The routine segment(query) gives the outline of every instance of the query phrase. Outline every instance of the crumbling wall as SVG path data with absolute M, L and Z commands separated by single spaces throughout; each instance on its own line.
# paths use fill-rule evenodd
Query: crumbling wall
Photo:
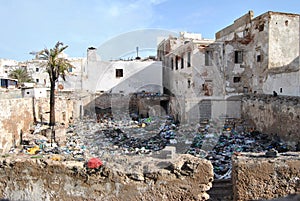
M 240 153 L 233 156 L 232 161 L 233 166 L 232 173 L 234 201 L 254 200 L 275 198 L 293 194 L 300 193 L 300 154 L 296 152 L 281 153 L 278 157 L 272 158 L 267 158 L 264 153 Z
M 7 152 L 11 147 L 16 146 L 20 143 L 20 137 L 23 132 L 27 132 L 32 124 L 34 119 L 33 114 L 33 104 L 32 99 L 2 99 L 0 102 L 1 109 L 0 116 L 1 121 L 0 122 L 0 153 Z
M 68 126 L 70 121 L 73 117 L 74 101 L 64 97 L 56 97 L 55 104 L 55 117 L 56 121 L 58 124 L 62 124 Z M 38 122 L 48 123 L 49 121 L 50 110 L 49 99 L 47 98 L 41 98 L 34 100 L 35 102 L 35 108 L 36 118 Z
M 98 171 L 87 171 L 82 162 L 60 161 L 53 161 L 49 159 L 27 159 L 24 157 L 12 160 L 8 158 L 0 161 L 0 198 L 12 200 L 84 200 L 118 200 L 122 201 L 147 200 L 151 201 L 156 200 L 186 200 L 190 201 L 195 200 L 208 200 L 209 196 L 206 192 L 211 188 L 213 179 L 213 168 L 211 163 L 207 160 L 194 157 L 190 155 L 179 155 L 175 159 L 163 160 L 142 157 L 117 157 L 113 159 L 115 162 L 110 162 L 105 165 Z
M 256 130 L 263 132 L 267 134 L 271 134 L 278 135 L 282 139 L 287 142 L 293 147 L 300 142 L 299 134 L 300 126 L 300 97 L 277 96 L 275 97 L 271 95 L 261 95 L 255 94 L 253 95 L 247 95 L 243 97 L 242 104 L 242 118 L 246 120 L 251 120 L 253 123 Z
M 0 100 L 0 140 L 0 153 L 8 152 L 11 148 L 20 144 L 22 134 L 30 131 L 31 126 L 36 122 L 45 123 L 49 122 L 49 99 L 45 98 L 36 99 L 30 98 L 20 98 L 16 99 L 8 99 Z M 56 97 L 56 120 L 58 124 L 62 124 L 68 126 L 69 122 L 72 118 L 73 114 L 73 101 L 60 97 Z

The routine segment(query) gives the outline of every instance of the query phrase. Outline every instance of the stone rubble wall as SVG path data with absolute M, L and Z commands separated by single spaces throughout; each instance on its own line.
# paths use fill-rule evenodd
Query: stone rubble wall
M 278 157 L 272 158 L 267 158 L 264 153 L 240 153 L 232 157 L 232 162 L 233 166 L 232 170 L 233 192 L 235 201 L 239 201 L 267 199 L 282 197 L 293 194 L 300 194 L 300 152 L 288 152 L 280 154 Z
M 298 143 L 300 143 L 299 131 L 300 129 L 300 97 L 279 96 L 263 95 L 254 94 L 252 95 L 245 95 L 242 101 L 242 118 L 249 121 L 253 122 L 253 127 L 257 130 L 264 133 L 269 134 L 276 134 L 282 139 L 287 142 L 293 147 Z
M 0 120 L 0 154 L 8 152 L 11 148 L 20 144 L 21 137 L 24 133 L 28 133 L 32 127 L 34 123 L 34 118 L 36 118 L 36 121 L 41 123 L 41 119 L 44 124 L 49 123 L 49 99 L 45 98 L 36 99 L 28 98 L 20 98 L 16 99 L 4 99 L 0 100 Z M 56 97 L 56 121 L 61 124 L 68 126 L 69 122 L 73 116 L 73 101 L 64 98 Z
M 27 132 L 32 124 L 34 119 L 33 114 L 33 104 L 32 99 L 1 99 L 0 102 L 0 120 L 1 118 L 0 125 L 0 153 L 8 152 L 11 147 L 20 143 L 20 138 L 21 132 Z
M 0 161 L 0 199 L 19 200 L 34 200 L 38 201 L 57 200 L 83 200 L 132 201 L 139 200 L 158 201 L 163 200 L 167 201 L 184 200 L 188 201 L 199 200 L 208 200 L 209 196 L 206 192 L 212 187 L 213 175 L 213 168 L 211 162 L 188 155 L 179 155 L 173 159 L 163 160 L 140 156 L 136 157 L 117 156 L 111 161 L 106 162 L 99 171 L 88 171 L 84 166 L 84 162 L 66 161 L 54 161 L 50 159 L 32 159 L 24 157 L 14 158 L 3 158 Z

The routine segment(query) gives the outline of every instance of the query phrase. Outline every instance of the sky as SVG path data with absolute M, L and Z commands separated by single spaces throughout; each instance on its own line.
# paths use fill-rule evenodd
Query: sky
M 254 17 L 269 11 L 286 12 L 300 14 L 300 0 L 186 0 L 182 1 L 176 0 L 50 0 L 0 0 L 0 58 L 11 59 L 19 61 L 31 60 L 34 57 L 29 52 L 36 52 L 46 48 L 52 48 L 58 40 L 69 46 L 65 52 L 71 57 L 85 57 L 87 48 L 92 46 L 98 47 L 123 34 L 148 29 L 155 29 L 168 31 L 176 33 L 183 31 L 197 33 L 201 33 L 204 38 L 214 39 L 215 33 L 220 30 L 233 23 L 234 20 L 245 14 L 250 10 L 254 10 Z M 144 38 L 142 34 L 135 38 Z

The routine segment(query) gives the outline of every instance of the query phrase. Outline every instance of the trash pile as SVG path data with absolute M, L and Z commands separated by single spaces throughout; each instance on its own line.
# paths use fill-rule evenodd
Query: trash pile
M 76 126 L 76 129 L 79 135 L 88 148 L 91 155 L 100 156 L 107 152 L 111 154 L 125 154 L 129 155 L 136 154 L 151 154 L 152 151 L 158 151 L 164 149 L 168 145 L 174 142 L 176 136 L 175 131 L 177 127 L 173 122 L 171 118 L 163 119 L 165 118 L 145 118 L 138 121 L 129 121 L 121 120 L 123 121 L 109 120 L 103 121 L 99 124 L 95 124 L 95 122 L 87 121 L 83 122 Z
M 200 132 L 196 134 L 194 138 L 190 148 L 187 152 L 188 153 L 198 157 L 205 158 L 211 161 L 213 165 L 216 179 L 226 179 L 231 177 L 231 157 L 233 153 L 240 152 L 264 152 L 273 149 L 277 150 L 279 152 L 285 152 L 293 150 L 293 148 L 284 143 L 279 137 L 275 136 L 271 136 L 261 133 L 257 131 L 247 131 L 246 129 L 247 125 L 242 125 L 244 124 L 241 120 L 235 119 L 230 121 L 226 120 L 222 130 L 219 133 L 211 131 L 211 124 L 207 119 L 206 123 L 204 130 L 203 127 L 199 129 Z M 214 146 L 207 150 L 207 143 Z M 210 139 L 214 139 L 211 142 Z
M 152 117 L 135 120 L 121 116 L 120 120 L 116 120 L 110 117 L 99 120 L 85 118 L 77 122 L 64 131 L 64 138 L 51 142 L 52 135 L 51 130 L 43 125 L 36 125 L 31 134 L 24 135 L 22 143 L 22 148 L 19 152 L 30 155 L 33 157 L 40 157 L 52 155 L 58 155 L 62 157 L 51 157 L 55 160 L 66 160 L 85 161 L 90 157 L 97 157 L 102 158 L 103 154 L 110 157 L 114 155 L 148 155 L 153 157 L 167 146 L 175 146 L 177 153 L 187 153 L 201 158 L 205 158 L 211 161 L 213 165 L 216 179 L 225 179 L 231 177 L 231 156 L 238 152 L 264 152 L 273 149 L 279 152 L 293 151 L 293 148 L 284 143 L 279 137 L 266 135 L 249 129 L 247 124 L 243 121 L 239 119 L 222 119 L 219 121 L 212 121 L 207 119 L 203 119 L 197 124 L 184 124 L 180 125 L 176 124 L 173 118 L 169 116 L 163 117 Z M 17 152 L 16 148 L 10 152 Z
M 51 129 L 46 125 L 37 124 L 32 128 L 32 132 L 23 134 L 21 143 L 21 147 L 12 148 L 9 153 L 24 154 L 28 155 L 34 158 L 41 158 L 45 156 L 60 155 L 59 157 L 50 157 L 54 160 L 66 160 L 85 161 L 87 151 L 85 146 L 78 135 L 73 131 L 72 127 L 69 128 L 69 130 L 63 133 L 64 137 L 66 138 L 65 143 L 58 144 L 57 141 L 54 141 L 54 137 Z

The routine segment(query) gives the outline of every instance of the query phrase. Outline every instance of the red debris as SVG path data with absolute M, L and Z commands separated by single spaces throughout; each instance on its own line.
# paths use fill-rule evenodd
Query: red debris
M 88 161 L 87 166 L 88 168 L 93 169 L 98 168 L 103 165 L 102 161 L 100 159 L 96 158 L 92 158 Z

